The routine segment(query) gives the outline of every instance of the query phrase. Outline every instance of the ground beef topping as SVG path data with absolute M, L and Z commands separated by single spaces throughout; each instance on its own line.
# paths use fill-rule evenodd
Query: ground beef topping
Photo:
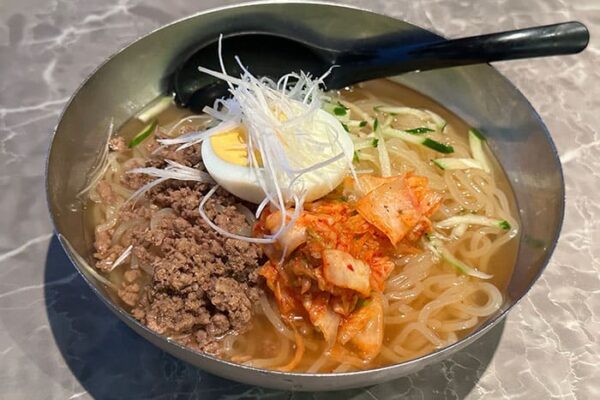
M 242 333 L 250 328 L 253 308 L 261 294 L 257 269 L 264 260 L 260 246 L 223 237 L 210 228 L 201 218 L 198 211 L 199 203 L 210 188 L 207 184 L 192 182 L 168 181 L 151 189 L 133 208 L 123 208 L 119 215 L 119 223 L 128 223 L 132 226 L 115 241 L 113 236 L 119 227 L 96 233 L 95 242 L 97 269 L 107 272 L 112 263 L 127 246 L 133 245 L 131 261 L 117 269 L 123 274 L 118 296 L 131 311 L 132 315 L 157 333 L 175 338 L 183 344 L 213 354 L 219 354 L 219 338 L 228 333 Z M 218 190 L 206 204 L 205 209 L 209 217 L 222 228 L 235 233 L 252 228 L 238 209 L 240 201 L 226 191 Z M 201 168 L 199 146 L 193 146 L 180 153 L 165 149 L 152 156 L 144 166 L 163 167 L 168 156 L 183 164 Z M 120 182 L 124 186 L 134 191 L 150 181 L 147 176 L 136 174 L 124 174 Z M 110 199 L 113 194 L 107 184 L 99 186 L 101 199 Z M 125 151 L 122 142 L 116 141 L 110 145 L 114 151 Z

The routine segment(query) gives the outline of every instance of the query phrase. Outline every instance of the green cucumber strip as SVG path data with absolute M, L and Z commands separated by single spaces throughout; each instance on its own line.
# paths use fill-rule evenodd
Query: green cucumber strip
M 473 128 L 468 131 L 469 144 L 473 158 L 481 163 L 483 170 L 487 173 L 491 173 L 491 167 L 483 148 L 483 144 L 486 140 L 481 133 L 481 132 Z
M 440 158 L 432 160 L 432 162 L 442 169 L 447 170 L 452 170 L 475 169 L 483 169 L 482 164 L 478 161 L 474 159 L 466 158 Z
M 481 279 L 489 279 L 494 276 L 480 271 L 475 268 L 473 268 L 462 262 L 453 256 L 445 247 L 442 251 L 442 258 L 448 263 L 464 274 L 475 277 Z
M 509 230 L 511 227 L 508 221 L 504 220 L 496 219 L 474 214 L 466 214 L 464 215 L 454 216 L 441 221 L 434 224 L 438 228 L 451 228 L 462 224 L 475 225 L 485 226 L 492 227 L 496 227 L 505 230 Z
M 473 134 L 477 138 L 482 141 L 486 141 L 485 137 L 483 135 L 479 130 L 475 128 L 471 128 L 469 132 Z
M 443 245 L 439 239 L 432 235 L 429 235 L 427 238 L 429 241 L 427 245 L 432 252 L 436 257 L 440 258 L 455 268 L 462 273 L 471 276 L 481 279 L 489 279 L 493 277 L 493 275 L 487 274 L 480 271 L 475 268 L 471 267 L 459 260 L 450 253 Z
M 423 145 L 441 153 L 447 154 L 452 153 L 454 152 L 454 148 L 452 146 L 446 145 L 431 139 L 427 138 L 425 138 L 422 142 Z
M 373 146 L 373 140 L 375 139 L 369 138 L 365 138 L 367 139 L 357 140 L 353 140 L 355 150 L 361 150 L 374 147 Z
M 387 113 L 393 115 L 405 114 L 412 115 L 420 119 L 429 121 L 441 132 L 446 125 L 446 121 L 435 113 L 428 110 L 424 110 L 416 108 L 408 107 L 403 107 L 385 106 L 383 105 L 374 107 L 374 110 L 378 112 Z
M 454 152 L 453 146 L 445 145 L 432 139 L 427 138 L 423 138 L 417 135 L 414 135 L 407 133 L 404 131 L 391 128 L 387 128 L 383 130 L 382 134 L 389 137 L 399 138 L 400 139 L 410 143 L 419 144 L 425 146 L 441 153 L 448 154 Z
M 158 120 L 154 119 L 152 122 L 145 127 L 129 142 L 128 146 L 129 148 L 133 148 L 139 144 L 153 133 L 157 125 Z
M 430 132 L 434 132 L 434 130 L 426 127 L 419 127 L 417 128 L 405 130 L 405 132 L 417 135 L 426 133 Z
M 343 107 L 337 106 L 333 108 L 333 113 L 337 116 L 342 116 L 346 115 L 347 111 L 345 107 Z

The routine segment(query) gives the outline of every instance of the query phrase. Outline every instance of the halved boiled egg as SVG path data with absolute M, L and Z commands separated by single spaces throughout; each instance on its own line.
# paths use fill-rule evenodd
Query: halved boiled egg
M 354 145 L 350 137 L 336 118 L 323 110 L 317 110 L 310 124 L 304 128 L 307 134 L 292 138 L 280 137 L 281 147 L 290 162 L 290 168 L 308 171 L 303 173 L 293 182 L 286 180 L 286 175 L 283 171 L 277 175 L 285 200 L 292 201 L 294 196 L 303 197 L 305 201 L 311 201 L 323 197 L 340 184 L 350 168 L 354 151 Z M 216 182 L 229 192 L 242 199 L 257 204 L 263 201 L 266 195 L 260 183 L 260 169 L 263 168 L 261 155 L 254 151 L 259 168 L 251 167 L 248 158 L 248 145 L 244 128 L 239 128 L 227 132 L 215 135 L 204 141 L 202 145 L 202 156 L 205 167 Z M 336 156 L 340 157 L 332 162 L 327 162 Z

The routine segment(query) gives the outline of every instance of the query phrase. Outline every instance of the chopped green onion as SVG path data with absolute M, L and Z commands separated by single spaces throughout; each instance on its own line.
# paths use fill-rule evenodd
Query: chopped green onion
M 482 165 L 482 169 L 487 173 L 491 173 L 491 168 L 486 155 L 483 148 L 483 144 L 486 140 L 480 131 L 476 130 L 478 129 L 471 128 L 468 133 L 469 139 L 469 143 L 472 155 L 474 159 L 478 161 Z
M 434 132 L 434 130 L 426 127 L 420 127 L 418 128 L 417 128 L 405 130 L 405 132 L 417 135 L 429 132 Z
M 478 161 L 474 159 L 466 158 L 440 158 L 432 160 L 432 162 L 442 169 L 447 170 L 452 170 L 475 169 L 483 169 L 482 164 Z
M 333 111 L 336 116 L 342 116 L 346 115 L 347 111 L 346 108 L 337 106 L 333 108 Z
M 153 133 L 157 125 L 158 120 L 154 119 L 152 122 L 142 129 L 141 133 L 140 131 L 129 143 L 127 147 L 132 148 L 138 145 L 149 136 Z
M 434 224 L 438 228 L 449 228 L 463 224 L 484 226 L 493 227 L 499 228 L 505 230 L 510 230 L 511 226 L 508 221 L 504 220 L 495 219 L 479 215 L 471 214 L 466 214 L 464 215 L 454 216 L 441 221 Z
M 361 121 L 359 124 L 359 127 L 362 128 L 366 126 L 367 125 L 367 121 L 363 121 L 365 120 Z
M 452 146 L 446 145 L 431 139 L 427 138 L 425 138 L 422 143 L 423 145 L 441 153 L 447 154 L 452 153 L 454 152 L 454 148 Z
M 372 145 L 372 147 L 377 148 L 378 146 L 379 139 L 375 138 L 376 139 L 373 139 L 371 143 Z

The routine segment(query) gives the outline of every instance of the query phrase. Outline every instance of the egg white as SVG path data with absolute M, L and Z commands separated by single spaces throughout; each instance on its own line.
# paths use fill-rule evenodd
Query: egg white
M 331 158 L 342 151 L 339 146 L 343 147 L 344 157 L 334 162 L 312 171 L 305 173 L 296 184 L 302 186 L 305 191 L 305 201 L 313 201 L 326 195 L 339 185 L 348 172 L 354 150 L 354 145 L 350 137 L 336 118 L 322 109 L 316 112 L 314 128 L 311 137 L 316 140 L 325 140 L 331 136 L 324 130 L 328 127 L 336 130 L 339 145 L 314 149 L 317 157 L 322 155 L 321 161 Z M 265 194 L 259 183 L 257 173 L 252 168 L 231 163 L 220 158 L 214 151 L 210 138 L 202 143 L 202 159 L 207 170 L 216 182 L 232 194 L 246 201 L 257 204 L 263 201 Z

